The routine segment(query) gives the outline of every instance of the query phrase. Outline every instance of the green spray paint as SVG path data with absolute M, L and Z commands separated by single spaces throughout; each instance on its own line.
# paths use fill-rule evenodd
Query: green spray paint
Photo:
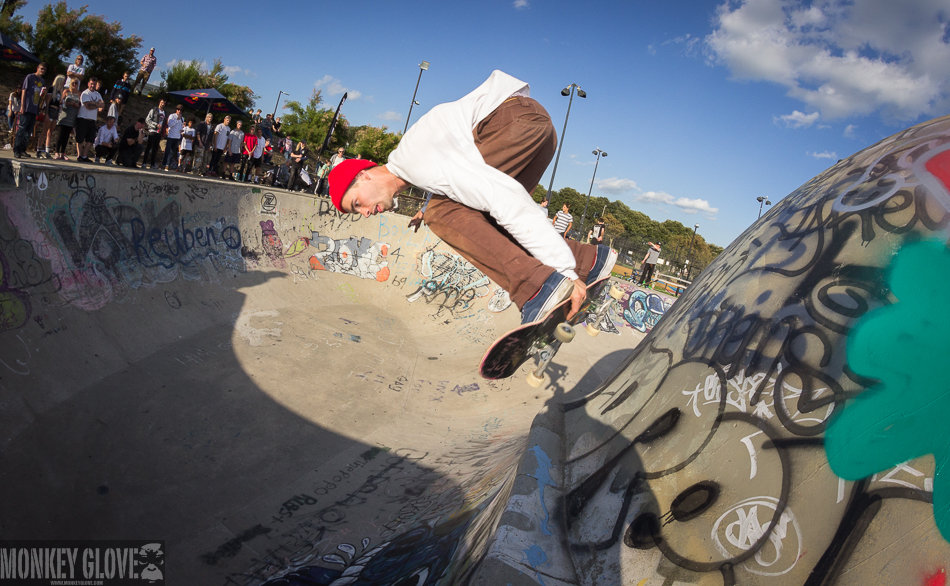
M 933 454 L 936 462 L 933 499 L 935 521 L 944 538 L 950 541 L 950 416 L 950 250 L 940 242 L 920 242 L 907 245 L 898 254 L 890 270 L 889 287 L 900 302 L 870 312 L 857 323 L 847 342 L 847 357 L 851 369 L 857 373 L 881 381 L 854 399 L 831 424 L 825 436 L 825 449 L 832 469 L 838 476 L 850 480 L 859 480 L 922 455 Z

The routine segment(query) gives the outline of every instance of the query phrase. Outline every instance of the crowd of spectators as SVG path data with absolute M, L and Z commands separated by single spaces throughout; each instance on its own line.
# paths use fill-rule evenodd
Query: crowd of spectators
M 140 69 L 132 82 L 128 71 L 107 90 L 96 77 L 85 78 L 84 57 L 78 56 L 63 75 L 57 75 L 50 86 L 46 83 L 47 65 L 40 62 L 35 72 L 26 76 L 20 89 L 10 93 L 7 110 L 13 153 L 16 158 L 30 158 L 31 145 L 37 158 L 71 161 L 67 149 L 70 137 L 75 136 L 77 162 L 112 165 L 151 170 L 172 171 L 228 180 L 268 184 L 325 195 L 327 176 L 331 168 L 346 159 L 343 147 L 328 160 L 312 161 L 313 155 L 305 141 L 280 136 L 281 118 L 262 114 L 260 108 L 252 115 L 247 133 L 242 128 L 243 122 L 226 115 L 217 125 L 209 112 L 202 121 L 184 114 L 182 105 L 177 105 L 170 116 L 167 112 L 164 98 L 143 117 L 133 121 L 122 130 L 123 111 L 135 89 L 142 92 L 156 64 L 155 48 L 140 60 Z

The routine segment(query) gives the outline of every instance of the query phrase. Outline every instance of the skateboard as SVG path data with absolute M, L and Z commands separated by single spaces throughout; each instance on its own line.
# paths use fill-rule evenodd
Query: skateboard
M 612 301 L 621 299 L 624 294 L 623 290 L 611 284 L 609 276 L 592 283 L 587 289 L 587 296 L 578 313 L 568 321 L 567 316 L 570 311 L 570 299 L 564 300 L 538 321 L 525 324 L 507 333 L 496 340 L 484 355 L 479 367 L 480 376 L 487 379 L 498 379 L 510 377 L 530 358 L 537 354 L 541 358 L 538 367 L 528 375 L 527 381 L 530 386 L 540 387 L 548 378 L 544 371 L 562 344 L 573 340 L 575 333 L 573 325 L 587 319 L 587 333 L 595 337 L 599 332 L 597 325 L 607 313 Z

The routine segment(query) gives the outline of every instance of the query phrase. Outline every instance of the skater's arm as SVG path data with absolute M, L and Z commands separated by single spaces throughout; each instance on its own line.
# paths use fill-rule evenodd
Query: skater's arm
M 515 179 L 487 164 L 475 165 L 469 160 L 448 158 L 438 163 L 446 186 L 425 186 L 441 193 L 452 194 L 451 198 L 469 207 L 489 213 L 497 223 L 536 259 L 572 280 L 576 280 L 578 276 L 575 271 L 576 259 L 565 241 L 557 232 L 544 214 L 538 213 L 539 208 L 530 195 Z

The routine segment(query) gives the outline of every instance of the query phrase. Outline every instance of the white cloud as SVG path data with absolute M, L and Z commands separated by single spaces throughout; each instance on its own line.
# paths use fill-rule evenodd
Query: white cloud
M 782 122 L 788 128 L 806 128 L 812 126 L 818 119 L 820 115 L 817 111 L 807 115 L 795 109 L 792 114 L 784 115 L 773 118 L 773 122 L 777 123 Z
M 329 75 L 325 75 L 324 77 L 314 83 L 314 87 L 321 90 L 325 95 L 332 96 L 341 95 L 344 93 L 348 93 L 348 100 L 356 100 L 360 98 L 362 94 L 358 91 L 344 87 L 339 80 Z
M 519 9 L 524 9 L 528 7 L 529 5 L 528 0 L 515 0 L 513 4 L 514 8 Z
M 711 206 L 708 201 L 701 199 L 677 198 L 665 192 L 659 192 L 649 191 L 640 194 L 634 198 L 638 202 L 663 206 L 671 205 L 680 209 L 683 213 L 690 214 L 694 214 L 700 212 L 713 220 L 719 209 Z
M 718 213 L 718 208 L 712 207 L 707 200 L 699 199 L 677 198 L 673 203 L 673 205 L 681 209 L 684 213 L 691 214 L 701 212 L 710 217 L 711 217 Z
M 388 111 L 384 113 L 377 116 L 377 118 L 388 121 L 398 121 L 402 119 L 402 117 L 400 113 L 393 111 Z
M 637 190 L 637 185 L 635 181 L 627 179 L 613 178 L 601 179 L 595 183 L 600 191 L 612 194 L 620 194 L 632 191 Z
M 821 153 L 815 152 L 806 152 L 806 154 L 813 157 L 817 159 L 826 159 L 837 160 L 838 158 L 837 153 L 833 152 L 826 151 Z
M 843 136 L 847 138 L 855 138 L 855 131 L 857 128 L 857 126 L 853 124 L 849 124 L 843 131 Z
M 673 196 L 664 192 L 647 191 L 635 197 L 635 200 L 642 203 L 665 204 L 669 204 L 673 202 L 674 198 Z
M 710 62 L 728 66 L 733 78 L 773 82 L 784 86 L 788 95 L 819 111 L 824 119 L 879 113 L 887 120 L 909 120 L 946 109 L 950 104 L 950 44 L 947 39 L 947 23 L 950 13 L 944 0 L 829 0 L 811 5 L 797 0 L 740 0 L 723 4 L 717 10 L 715 30 L 705 38 Z

